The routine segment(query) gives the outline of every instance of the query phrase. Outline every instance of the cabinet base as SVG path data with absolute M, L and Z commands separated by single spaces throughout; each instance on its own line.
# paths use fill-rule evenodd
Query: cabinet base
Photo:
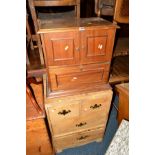
M 105 84 L 100 83 L 92 85 L 86 85 L 88 86 L 84 85 L 80 86 L 73 89 L 67 90 L 56 91 L 52 91 L 49 89 L 47 93 L 47 97 L 50 98 L 62 97 L 64 96 L 77 95 L 83 93 L 88 93 L 94 91 L 94 92 L 99 91 L 107 90 L 108 89 L 112 89 L 110 85 L 109 84 Z

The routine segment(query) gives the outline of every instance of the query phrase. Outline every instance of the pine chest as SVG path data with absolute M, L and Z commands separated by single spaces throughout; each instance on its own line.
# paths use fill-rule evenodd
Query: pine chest
M 52 135 L 52 139 L 54 147 L 57 153 L 64 149 L 89 143 L 93 141 L 101 141 L 103 137 L 107 122 L 113 93 L 110 86 L 107 83 L 106 87 L 102 88 L 99 90 L 92 90 L 88 92 L 85 92 L 74 95 L 70 95 L 62 97 L 52 98 L 46 94 L 46 83 L 48 82 L 44 78 L 45 107 L 47 115 L 49 127 Z

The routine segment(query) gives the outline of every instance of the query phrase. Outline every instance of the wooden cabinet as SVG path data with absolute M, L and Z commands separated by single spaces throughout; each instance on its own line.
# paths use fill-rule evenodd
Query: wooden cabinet
M 45 107 L 47 115 L 49 127 L 52 134 L 52 138 L 53 144 L 57 152 L 70 147 L 82 145 L 94 141 L 102 140 L 106 126 L 112 98 L 112 90 L 108 83 L 109 72 L 116 29 L 116 25 L 99 18 L 80 19 L 74 18 L 66 20 L 64 19 L 57 19 L 40 21 L 40 28 L 39 32 L 41 35 L 44 51 L 45 60 L 47 68 L 48 80 L 44 79 L 44 93 Z
M 123 119 L 129 120 L 129 83 L 121 83 L 123 84 L 119 84 L 115 86 L 116 91 L 118 94 L 119 98 L 118 113 L 117 119 L 119 123 L 120 124 Z
M 30 84 L 30 85 L 33 90 L 34 94 L 36 98 L 33 98 L 32 91 L 29 90 L 31 90 L 30 87 L 29 88 L 27 84 L 26 95 L 26 155 L 54 155 L 54 152 L 53 147 L 52 147 L 50 138 L 46 121 L 45 117 L 45 113 L 42 94 L 43 92 L 42 88 L 42 84 L 39 84 L 37 85 L 33 83 Z
M 51 91 L 75 89 L 75 87 L 79 86 L 84 84 L 87 88 L 87 85 L 95 85 L 98 83 L 102 84 L 108 82 L 109 75 L 109 71 L 111 60 L 116 29 L 116 25 L 113 24 L 105 20 L 98 18 L 88 18 L 84 19 L 71 19 L 66 22 L 64 19 L 59 19 L 51 21 L 50 20 L 46 21 L 40 21 L 40 29 L 38 33 L 40 32 L 43 44 L 45 60 L 48 72 L 50 87 Z
M 48 132 L 44 119 L 40 118 L 42 119 L 37 119 L 29 121 L 26 122 L 26 155 L 54 155 L 54 151 L 53 151 L 49 135 L 48 136 Z

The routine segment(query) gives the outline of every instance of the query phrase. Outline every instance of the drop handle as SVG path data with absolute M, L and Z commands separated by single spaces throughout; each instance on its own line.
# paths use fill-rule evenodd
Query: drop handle
M 86 122 L 82 123 L 82 122 L 78 124 L 76 124 L 76 127 L 81 127 L 87 124 Z
M 100 43 L 98 46 L 98 50 L 99 48 L 101 50 L 103 47 L 102 43 L 101 45 Z
M 77 140 L 81 140 L 85 139 L 89 137 L 87 134 L 86 136 L 82 136 L 78 138 L 77 139 Z
M 89 107 L 92 109 L 94 109 L 98 108 L 102 106 L 101 104 L 93 104 L 95 105 Z
M 57 113 L 60 115 L 66 115 L 72 111 L 70 110 L 63 110 Z

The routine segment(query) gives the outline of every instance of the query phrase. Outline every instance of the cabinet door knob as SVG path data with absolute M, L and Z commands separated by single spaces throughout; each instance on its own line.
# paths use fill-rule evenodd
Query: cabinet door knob
M 65 115 L 71 112 L 71 110 L 63 110 L 57 113 L 60 115 Z
M 74 77 L 70 80 L 73 81 L 79 79 L 76 77 Z
M 85 123 L 80 122 L 82 123 L 76 124 L 76 127 L 80 127 L 86 125 L 88 123 L 84 122 Z
M 102 106 L 101 104 L 95 104 L 92 106 L 89 107 L 93 109 L 94 109 L 98 108 Z
M 66 52 L 69 48 L 69 46 L 67 44 L 64 49 L 65 49 Z
M 99 48 L 101 50 L 103 47 L 102 43 L 101 45 L 100 43 L 98 46 L 98 50 Z

